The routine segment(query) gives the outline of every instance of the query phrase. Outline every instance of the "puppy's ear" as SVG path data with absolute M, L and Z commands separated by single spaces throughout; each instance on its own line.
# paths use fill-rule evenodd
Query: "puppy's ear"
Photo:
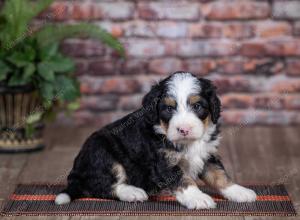
M 221 103 L 219 99 L 216 94 L 216 91 L 214 91 L 211 96 L 209 100 L 210 111 L 211 113 L 211 119 L 214 124 L 217 124 L 219 117 L 220 119 L 221 107 Z
M 150 92 L 147 93 L 143 98 L 142 103 L 143 107 L 146 107 L 152 105 L 159 100 L 161 93 L 160 84 L 155 84 L 157 85 L 153 85 L 150 91 Z
M 147 118 L 146 116 L 148 122 L 155 123 L 158 121 L 158 104 L 161 98 L 162 92 L 161 83 L 158 84 L 154 85 L 153 85 L 150 91 L 144 97 L 142 101 L 142 105 L 145 110 L 146 114 Z
M 220 118 L 221 108 L 221 103 L 217 95 L 216 91 L 217 89 L 210 80 L 205 79 L 201 78 L 202 79 L 198 79 L 202 82 L 202 90 L 204 97 L 206 97 L 207 100 L 209 104 L 209 109 L 211 117 L 212 122 L 215 124 L 217 123 L 219 118 Z

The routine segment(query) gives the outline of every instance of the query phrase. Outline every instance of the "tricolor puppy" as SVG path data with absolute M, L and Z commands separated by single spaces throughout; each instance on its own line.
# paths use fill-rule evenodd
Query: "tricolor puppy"
M 250 202 L 255 201 L 256 195 L 254 191 L 233 183 L 227 175 L 217 153 L 217 147 L 219 143 L 219 137 L 218 120 L 220 116 L 220 102 L 216 94 L 215 88 L 209 80 L 197 77 L 189 73 L 177 72 L 152 87 L 151 91 L 143 99 L 142 108 L 107 126 L 92 134 L 86 141 L 80 152 L 75 160 L 73 168 L 68 177 L 68 187 L 56 197 L 55 203 L 59 205 L 68 203 L 74 199 L 82 197 L 90 197 L 113 198 L 128 202 L 143 201 L 148 200 L 148 195 L 157 193 L 163 189 L 170 189 L 182 205 L 190 209 L 203 209 L 216 207 L 215 203 L 211 197 L 199 190 L 196 183 L 199 178 L 207 184 L 216 189 L 227 199 L 238 202 Z

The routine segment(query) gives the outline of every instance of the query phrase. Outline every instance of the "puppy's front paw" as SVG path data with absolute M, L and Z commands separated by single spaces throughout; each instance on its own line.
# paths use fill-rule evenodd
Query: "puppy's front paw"
M 133 202 L 140 201 L 140 202 L 148 200 L 148 196 L 146 192 L 142 189 L 131 185 L 124 184 L 120 184 L 116 189 L 116 194 L 118 198 L 122 201 Z
M 239 202 L 253 202 L 255 201 L 257 196 L 255 192 L 252 190 L 236 184 L 234 184 L 222 190 L 221 191 L 222 195 L 226 198 L 232 201 Z
M 215 208 L 216 206 L 216 204 L 212 198 L 206 194 L 205 194 L 199 190 L 196 186 L 190 186 L 182 191 L 180 191 L 176 192 L 176 198 L 178 202 L 189 209 L 204 209 Z

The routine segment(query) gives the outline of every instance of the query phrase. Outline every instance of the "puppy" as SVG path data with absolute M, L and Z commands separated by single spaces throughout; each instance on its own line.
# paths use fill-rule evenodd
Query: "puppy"
M 221 106 L 214 87 L 209 80 L 197 77 L 190 73 L 182 72 L 176 72 L 152 87 L 151 91 L 143 98 L 142 108 L 107 126 L 92 134 L 86 141 L 75 160 L 73 168 L 68 177 L 68 187 L 55 198 L 56 205 L 66 204 L 75 198 L 87 197 L 116 198 L 123 201 L 133 202 L 138 201 L 147 201 L 148 195 L 156 193 L 166 188 L 173 192 L 178 202 L 189 209 L 200 209 L 215 208 L 216 204 L 210 196 L 202 192 L 197 186 L 196 180 L 200 179 L 210 186 L 216 189 L 227 199 L 238 202 L 250 202 L 255 201 L 256 195 L 254 191 L 233 183 L 226 173 L 217 153 L 217 147 L 219 143 L 219 126 L 218 121 L 220 117 Z

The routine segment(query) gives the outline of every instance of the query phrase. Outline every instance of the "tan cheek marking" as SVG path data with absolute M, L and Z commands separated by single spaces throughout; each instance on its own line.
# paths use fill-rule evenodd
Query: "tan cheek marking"
M 209 124 L 210 119 L 210 115 L 208 115 L 207 118 L 204 119 L 204 127 L 207 128 Z
M 173 98 L 167 97 L 168 98 L 164 98 L 164 103 L 169 106 L 176 107 L 176 102 Z
M 201 97 L 197 95 L 193 95 L 189 97 L 188 100 L 189 104 L 193 105 L 194 104 L 200 101 L 201 99 Z
M 168 129 L 168 124 L 163 122 L 164 121 L 160 120 L 160 125 L 162 129 L 163 129 L 166 134 Z

